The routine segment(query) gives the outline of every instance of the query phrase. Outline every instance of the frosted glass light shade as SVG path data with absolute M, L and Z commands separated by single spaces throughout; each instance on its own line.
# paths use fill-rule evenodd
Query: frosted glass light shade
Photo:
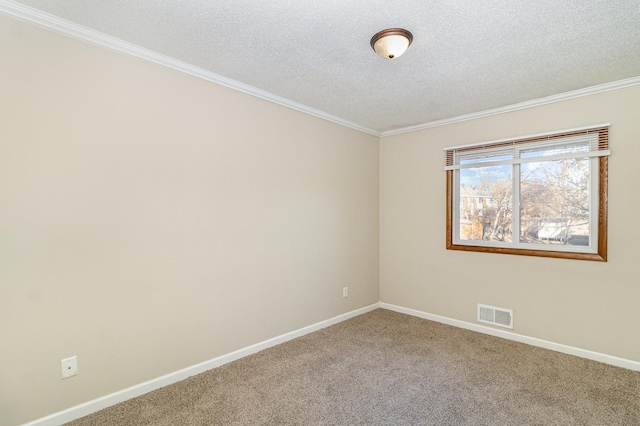
M 381 31 L 372 37 L 370 44 L 376 53 L 384 59 L 394 59 L 399 57 L 407 50 L 413 39 L 412 34 L 406 30 L 398 28 L 394 28 Z

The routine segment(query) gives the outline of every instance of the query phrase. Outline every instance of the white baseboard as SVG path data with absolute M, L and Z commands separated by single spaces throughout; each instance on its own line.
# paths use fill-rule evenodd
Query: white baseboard
M 386 303 L 380 302 L 380 308 L 386 309 L 445 324 L 481 333 L 495 336 L 522 343 L 584 358 L 636 371 L 640 371 L 640 362 L 635 361 L 565 345 L 523 335 L 504 330 L 498 329 L 454 319 L 394 305 Z
M 216 358 L 189 367 L 93 400 L 47 416 L 25 424 L 24 426 L 56 426 L 79 418 L 116 404 L 177 382 L 271 347 L 319 330 L 376 309 L 381 308 L 477 332 L 507 339 L 616 366 L 640 372 L 640 362 L 635 361 L 543 340 L 485 326 L 381 302 L 373 304 L 261 342 Z
M 230 353 L 186 368 L 99 398 L 41 418 L 25 424 L 24 426 L 56 426 L 79 418 L 116 404 L 147 393 L 160 388 L 180 381 L 194 375 L 199 374 L 271 347 L 319 330 L 376 309 L 380 307 L 380 303 L 376 303 L 314 324 L 264 341 Z

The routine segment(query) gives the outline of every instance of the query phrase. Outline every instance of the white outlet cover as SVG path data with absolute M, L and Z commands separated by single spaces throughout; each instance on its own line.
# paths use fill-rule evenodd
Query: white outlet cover
M 62 378 L 65 379 L 74 376 L 78 374 L 77 362 L 77 358 L 78 357 L 74 356 L 61 360 L 61 370 Z

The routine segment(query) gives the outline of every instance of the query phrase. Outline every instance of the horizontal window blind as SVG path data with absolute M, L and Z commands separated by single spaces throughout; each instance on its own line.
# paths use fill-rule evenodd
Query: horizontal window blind
M 445 148 L 445 170 L 533 162 L 600 156 L 606 156 L 610 155 L 608 136 L 609 123 L 599 125 L 561 131 L 553 133 L 540 134 L 455 147 Z M 544 150 L 547 146 L 550 150 Z M 565 149 L 556 148 L 561 147 Z

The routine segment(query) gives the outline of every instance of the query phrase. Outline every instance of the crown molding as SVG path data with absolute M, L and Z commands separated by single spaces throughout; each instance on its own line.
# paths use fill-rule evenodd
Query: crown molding
M 322 119 L 353 129 L 379 137 L 379 131 L 363 126 L 271 93 L 217 74 L 150 50 L 88 28 L 10 0 L 0 0 L 0 12 L 5 14 L 73 37 L 103 47 L 160 65 L 267 101 Z
M 559 102 L 590 95 L 624 88 L 640 84 L 640 76 L 616 81 L 567 92 L 497 108 L 482 111 L 416 125 L 392 130 L 384 131 L 380 133 L 380 138 L 417 131 L 430 128 L 497 115 Z
M 540 106 L 632 86 L 640 84 L 640 76 L 589 87 L 506 106 L 391 130 L 379 131 L 341 118 L 274 94 L 217 74 L 150 50 L 57 17 L 10 0 L 0 0 L 0 12 L 5 14 L 79 39 L 84 41 L 160 65 L 279 105 L 359 131 L 381 138 L 477 119 Z

